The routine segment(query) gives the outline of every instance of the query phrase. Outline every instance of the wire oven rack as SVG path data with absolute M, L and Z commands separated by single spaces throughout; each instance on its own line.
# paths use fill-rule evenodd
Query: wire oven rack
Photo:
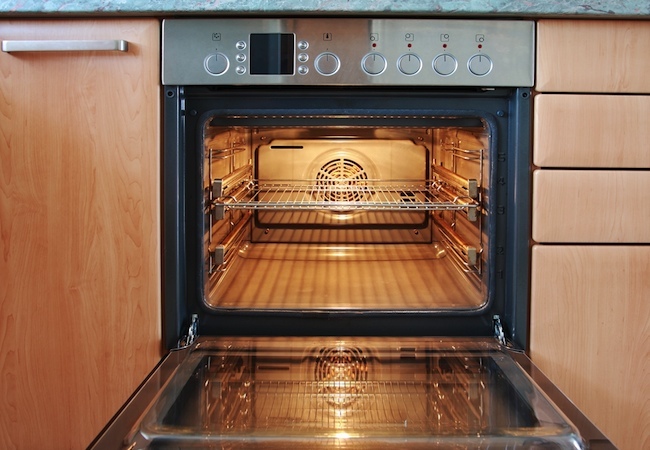
M 446 368 L 433 368 L 427 380 L 402 380 L 398 379 L 376 380 L 281 380 L 255 379 L 245 376 L 237 379 L 216 377 L 208 381 L 204 406 L 203 427 L 234 432 L 247 430 L 262 434 L 279 432 L 291 434 L 372 433 L 389 433 L 393 435 L 450 434 L 464 434 L 478 433 L 493 424 L 489 412 L 492 407 L 488 387 L 488 376 L 480 366 L 471 367 L 456 358 L 445 358 Z
M 356 381 L 352 382 L 280 381 L 254 381 L 252 385 L 249 425 L 260 431 L 264 429 L 271 430 L 288 427 L 297 432 L 304 430 L 324 432 L 338 431 L 359 432 L 380 428 L 388 432 L 397 430 L 404 434 L 423 433 L 470 433 L 480 431 L 484 426 L 481 410 L 481 398 L 470 399 L 468 393 L 452 392 L 451 386 L 446 393 L 443 387 L 432 388 L 431 383 L 412 381 Z M 242 416 L 235 421 L 242 424 Z
M 475 218 L 478 202 L 468 196 L 460 196 L 453 192 L 436 180 L 414 181 L 406 181 L 394 180 L 390 182 L 368 179 L 360 183 L 358 179 L 348 183 L 344 179 L 333 182 L 323 183 L 318 180 L 275 180 L 271 181 L 259 180 L 247 180 L 231 194 L 219 197 L 216 203 L 232 209 L 269 210 L 346 210 L 421 211 L 444 210 L 464 210 Z

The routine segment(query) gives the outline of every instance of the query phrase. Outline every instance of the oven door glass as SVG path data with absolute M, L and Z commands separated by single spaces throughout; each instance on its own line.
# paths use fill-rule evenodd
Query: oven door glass
M 130 435 L 129 448 L 251 448 L 373 448 L 582 448 L 582 442 L 574 427 L 554 406 L 509 354 L 490 341 L 369 338 L 339 339 L 330 338 L 210 339 L 199 341 Z

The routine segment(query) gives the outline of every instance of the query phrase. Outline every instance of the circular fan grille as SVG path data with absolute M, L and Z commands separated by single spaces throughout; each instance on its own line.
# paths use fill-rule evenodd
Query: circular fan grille
M 351 202 L 362 201 L 371 193 L 368 189 L 368 176 L 365 170 L 360 164 L 353 160 L 345 158 L 338 158 L 326 162 L 318 171 L 316 175 L 316 184 L 318 188 L 316 195 L 320 197 L 321 200 L 335 202 Z
M 316 380 L 322 383 L 322 392 L 327 395 L 328 402 L 338 407 L 347 406 L 356 400 L 363 390 L 364 386 L 363 382 L 367 380 L 368 370 L 366 358 L 361 349 L 353 347 L 341 347 L 322 348 L 316 361 L 315 374 Z

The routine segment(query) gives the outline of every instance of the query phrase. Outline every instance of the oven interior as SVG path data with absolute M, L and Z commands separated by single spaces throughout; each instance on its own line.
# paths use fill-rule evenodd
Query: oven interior
M 488 248 L 489 221 L 485 207 L 489 193 L 489 133 L 487 124 L 478 119 L 462 128 L 449 119 L 447 125 L 425 126 L 426 118 L 419 127 L 388 125 L 359 127 L 354 125 L 309 127 L 222 127 L 218 116 L 206 121 L 203 130 L 204 151 L 203 184 L 205 192 L 205 301 L 209 308 L 283 310 L 425 310 L 476 309 L 487 303 Z M 395 118 L 392 123 L 410 123 L 409 118 Z
M 165 204 L 165 308 L 166 344 L 172 349 L 187 330 L 193 316 L 197 314 L 202 335 L 294 335 L 493 336 L 495 316 L 505 325 L 508 337 L 521 348 L 526 348 L 528 204 L 514 201 L 528 196 L 530 93 L 528 89 L 486 89 L 430 90 L 337 88 L 317 89 L 278 89 L 183 87 L 166 87 L 166 140 L 164 198 L 176 200 Z

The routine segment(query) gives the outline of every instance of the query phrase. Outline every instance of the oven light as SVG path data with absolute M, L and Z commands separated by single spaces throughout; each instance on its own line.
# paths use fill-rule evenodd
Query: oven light
M 337 258 L 342 258 L 350 256 L 350 250 L 352 250 L 348 247 L 335 247 L 331 248 L 328 254 L 329 256 Z
M 346 432 L 338 432 L 335 434 L 335 438 L 340 439 L 349 439 L 351 436 Z

